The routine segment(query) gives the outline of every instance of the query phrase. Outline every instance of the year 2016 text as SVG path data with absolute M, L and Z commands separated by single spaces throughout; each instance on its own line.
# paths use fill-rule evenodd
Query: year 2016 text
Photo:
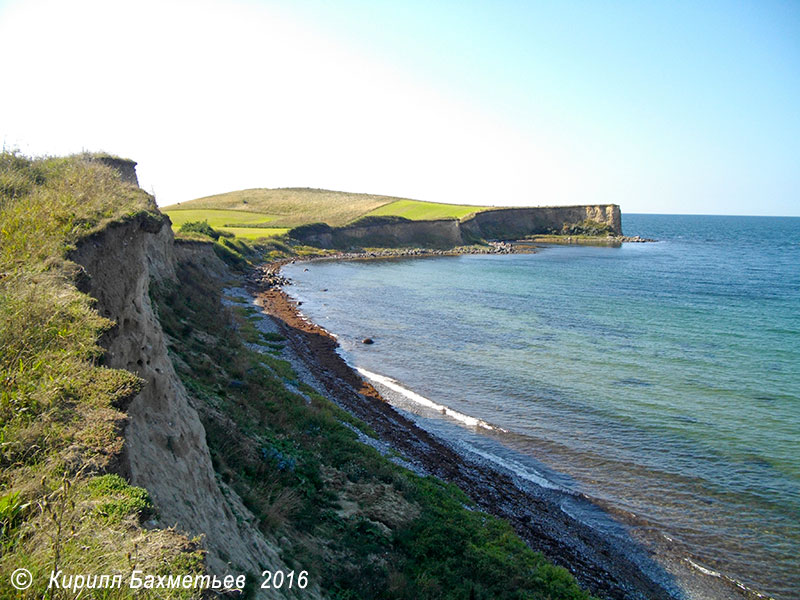
M 261 574 L 263 580 L 261 585 L 261 589 L 280 589 L 283 587 L 291 588 L 296 587 L 300 589 L 305 589 L 308 584 L 308 571 L 301 571 L 297 575 L 294 570 L 286 573 L 280 570 L 274 571 L 264 570 Z

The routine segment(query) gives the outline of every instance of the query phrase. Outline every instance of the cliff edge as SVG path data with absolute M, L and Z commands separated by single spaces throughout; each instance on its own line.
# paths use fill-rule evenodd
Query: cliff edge
M 103 360 L 109 367 L 124 369 L 137 375 L 145 382 L 142 390 L 129 404 L 122 468 L 132 483 L 148 490 L 159 510 L 158 527 L 176 526 L 192 535 L 203 535 L 209 571 L 220 575 L 245 572 L 259 573 L 264 569 L 288 569 L 254 525 L 256 519 L 231 490 L 222 488 L 216 479 L 205 437 L 205 431 L 169 358 L 164 335 L 150 299 L 150 285 L 177 280 L 173 235 L 167 218 L 150 213 L 119 223 L 114 223 L 82 241 L 69 258 L 83 267 L 87 276 L 82 289 L 97 300 L 97 310 L 116 325 L 101 338 L 101 345 L 107 350 Z

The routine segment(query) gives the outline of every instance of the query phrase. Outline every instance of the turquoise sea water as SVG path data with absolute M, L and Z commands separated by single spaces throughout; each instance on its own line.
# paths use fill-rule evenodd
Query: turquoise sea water
M 483 447 L 559 486 L 583 493 L 636 528 L 644 538 L 661 538 L 694 562 L 777 598 L 794 598 L 800 587 L 800 320 L 800 218 L 625 215 L 623 225 L 626 234 L 658 238 L 658 244 L 625 244 L 621 248 L 549 247 L 534 255 L 472 256 L 362 262 L 319 262 L 287 266 L 285 271 L 296 283 L 287 290 L 301 301 L 305 314 L 338 336 L 347 360 L 369 373 L 385 377 L 435 403 L 485 422 L 491 429 L 460 421 L 495 445 Z M 423 419 L 459 422 L 444 414 L 420 408 Z M 376 339 L 372 347 L 359 343 L 366 336 Z

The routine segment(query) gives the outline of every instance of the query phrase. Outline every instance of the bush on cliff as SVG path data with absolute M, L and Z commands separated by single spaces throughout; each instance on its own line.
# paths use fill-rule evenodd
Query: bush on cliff
M 561 235 L 578 236 L 606 236 L 611 235 L 615 232 L 608 224 L 589 219 L 587 219 L 579 223 L 564 223 L 560 232 Z
M 395 224 L 402 223 L 409 223 L 414 221 L 405 217 L 393 215 L 382 215 L 378 216 L 372 215 L 362 217 L 348 224 L 347 227 L 364 227 Z
M 219 239 L 223 234 L 223 232 L 217 230 L 210 226 L 206 220 L 202 221 L 192 221 L 182 224 L 178 232 L 182 234 L 196 233 L 212 239 L 215 241 Z M 232 233 L 227 235 L 232 237 Z
M 303 225 L 293 228 L 287 234 L 289 238 L 303 241 L 315 236 L 323 234 L 330 234 L 334 229 L 326 223 L 320 222 L 314 223 Z

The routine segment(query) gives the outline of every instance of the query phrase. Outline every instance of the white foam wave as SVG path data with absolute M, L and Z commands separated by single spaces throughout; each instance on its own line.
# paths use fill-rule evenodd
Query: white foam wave
M 476 428 L 478 427 L 489 430 L 493 430 L 506 431 L 501 428 L 493 426 L 480 419 L 461 413 L 443 405 L 434 402 L 404 387 L 394 380 L 388 377 L 374 373 L 358 367 L 355 369 L 365 377 L 370 380 L 386 387 L 400 394 L 406 398 L 417 404 L 436 411 L 448 416 L 470 427 Z
M 486 452 L 466 443 L 462 443 L 460 446 L 468 451 L 496 464 L 511 472 L 522 479 L 529 481 L 541 487 L 550 489 L 563 490 L 563 488 L 554 484 L 540 474 L 513 460 L 503 458 L 492 453 Z
M 774 600 L 772 597 L 761 593 L 747 586 L 738 580 L 713 570 L 708 569 L 704 567 L 687 557 L 683 559 L 697 570 L 706 575 L 726 580 L 732 583 L 741 589 L 756 597 L 765 599 L 766 600 Z
M 723 576 L 720 573 L 706 568 L 702 566 L 687 557 L 683 559 L 697 570 L 706 575 L 715 577 L 719 578 Z

